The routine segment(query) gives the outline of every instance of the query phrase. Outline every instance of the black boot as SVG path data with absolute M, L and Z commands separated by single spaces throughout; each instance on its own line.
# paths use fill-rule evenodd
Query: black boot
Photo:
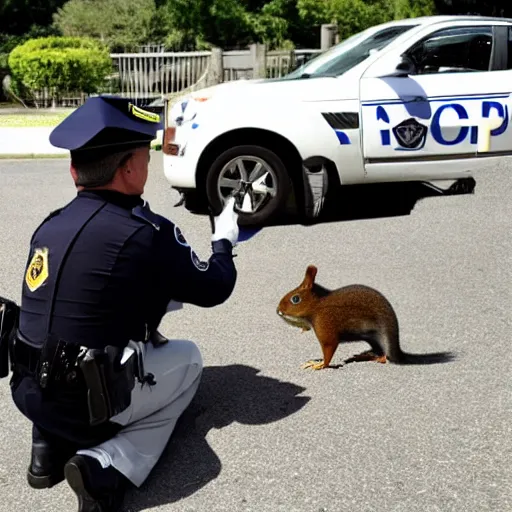
M 92 457 L 81 455 L 76 455 L 67 462 L 64 470 L 66 479 L 69 485 L 77 496 L 79 505 L 78 512 L 117 512 L 120 508 L 122 504 L 128 483 L 128 480 L 119 472 L 114 468 L 110 466 L 104 469 L 96 459 Z
M 44 434 L 33 424 L 32 435 L 32 440 L 31 461 L 27 473 L 27 481 L 32 488 L 39 489 L 50 488 L 64 480 L 64 466 L 68 458 L 74 454 L 73 449 L 69 447 L 65 441 L 59 442 L 49 436 Z
M 27 479 L 29 484 L 32 488 L 39 489 L 50 488 L 63 480 L 64 476 L 63 470 L 64 462 L 60 465 L 55 459 L 55 454 L 50 445 L 45 441 L 32 442 L 31 462 L 27 472 Z

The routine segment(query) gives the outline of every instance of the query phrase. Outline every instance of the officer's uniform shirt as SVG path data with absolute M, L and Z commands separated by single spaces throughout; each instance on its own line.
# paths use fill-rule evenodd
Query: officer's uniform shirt
M 62 243 L 59 237 L 63 227 L 72 225 L 83 201 L 108 201 L 96 216 L 88 223 L 78 237 L 63 266 L 56 289 L 51 331 L 66 341 L 94 348 L 102 348 L 108 345 L 125 346 L 129 340 L 145 340 L 146 332 L 157 328 L 170 300 L 194 304 L 203 307 L 215 306 L 225 301 L 233 290 L 237 278 L 229 241 L 214 244 L 214 252 L 209 261 L 201 262 L 177 226 L 165 218 L 150 211 L 140 196 L 130 196 L 112 191 L 80 191 L 72 203 L 46 221 L 35 234 L 31 243 L 29 263 L 39 249 L 48 248 L 47 268 L 37 269 L 37 288 L 30 291 L 28 282 L 24 281 L 20 320 L 20 332 L 31 342 L 41 345 L 45 336 L 50 286 L 44 286 L 55 277 L 56 265 L 52 266 L 53 247 Z
M 140 196 L 129 196 L 111 191 L 81 191 L 73 201 L 42 224 L 33 236 L 22 295 L 19 331 L 33 345 L 41 345 L 46 334 L 51 289 L 56 285 L 51 332 L 66 341 L 93 348 L 102 348 L 108 345 L 125 346 L 129 340 L 143 340 L 147 331 L 157 328 L 170 300 L 210 307 L 224 302 L 232 293 L 237 276 L 230 241 L 224 240 L 212 243 L 213 253 L 207 262 L 201 262 L 176 225 L 145 207 Z M 110 423 L 95 427 L 88 426 L 88 413 L 72 388 L 62 389 L 54 399 L 46 400 L 35 380 L 29 376 L 23 380 L 15 377 L 12 390 L 14 402 L 24 415 L 46 431 L 82 446 L 94 445 L 116 434 L 120 427 Z M 63 265 L 58 282 L 54 283 L 57 262 L 52 261 L 52 254 L 59 249 L 64 228 L 73 231 L 75 219 L 83 208 L 83 203 L 105 204 L 78 236 Z M 47 249 L 43 260 L 39 257 L 42 248 Z

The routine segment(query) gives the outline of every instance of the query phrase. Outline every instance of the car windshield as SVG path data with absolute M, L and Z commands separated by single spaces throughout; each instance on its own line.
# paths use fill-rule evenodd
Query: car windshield
M 356 34 L 318 56 L 289 74 L 284 76 L 283 79 L 290 79 L 331 76 L 335 77 L 343 74 L 352 68 L 365 60 L 374 52 L 380 50 L 389 44 L 400 35 L 416 26 L 412 24 L 388 27 L 376 32 L 372 28 Z

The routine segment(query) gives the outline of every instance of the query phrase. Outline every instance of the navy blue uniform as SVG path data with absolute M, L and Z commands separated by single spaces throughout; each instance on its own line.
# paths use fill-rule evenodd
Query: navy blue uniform
M 217 218 L 212 241 L 213 256 L 201 262 L 175 224 L 151 211 L 141 197 L 147 178 L 151 144 L 167 129 L 164 116 L 138 106 L 129 97 L 92 96 L 53 130 L 49 138 L 52 145 L 70 150 L 72 178 L 80 191 L 75 199 L 46 218 L 32 236 L 24 278 L 17 333 L 9 341 L 12 368 L 11 395 L 19 411 L 33 423 L 31 460 L 26 475 L 31 488 L 48 488 L 65 479 L 78 497 L 79 511 L 118 510 L 128 481 L 139 486 L 149 474 L 175 427 L 175 422 L 195 394 L 200 381 L 203 364 L 199 349 L 193 341 L 171 340 L 166 344 L 155 333 L 172 300 L 208 308 L 223 303 L 232 293 L 237 278 L 232 251 L 238 239 L 237 217 L 232 199 Z M 131 340 L 136 354 L 123 365 L 119 357 Z M 5 375 L 6 350 L 0 346 L 0 374 Z M 138 427 L 124 432 L 135 420 Z M 101 350 L 109 346 L 118 350 Z
M 123 347 L 131 340 L 144 341 L 148 331 L 156 330 L 171 300 L 209 308 L 222 303 L 233 293 L 237 275 L 233 260 L 231 242 L 224 240 L 212 243 L 213 253 L 208 261 L 201 262 L 175 224 L 151 211 L 139 196 L 130 196 L 112 191 L 80 191 L 74 200 L 50 216 L 36 231 L 32 237 L 26 277 L 23 286 L 19 329 L 22 336 L 33 345 L 41 346 L 48 330 L 66 341 L 93 348 L 102 348 L 108 345 Z M 86 409 L 76 399 L 73 389 L 67 390 L 50 401 L 43 400 L 41 391 L 31 378 L 27 377 L 18 389 L 19 380 L 14 383 L 13 397 L 21 412 L 41 428 L 64 437 L 88 445 L 113 435 L 108 425 L 95 430 L 88 425 Z M 50 325 L 48 316 L 53 288 L 55 293 Z

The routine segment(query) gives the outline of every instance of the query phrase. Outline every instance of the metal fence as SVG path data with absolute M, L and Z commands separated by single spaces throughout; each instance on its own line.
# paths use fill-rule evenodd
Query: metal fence
M 131 97 L 135 99 L 142 98 L 147 99 L 161 96 L 162 94 L 175 93 L 187 88 L 197 83 L 207 70 L 212 52 L 204 51 L 202 52 L 172 52 L 125 54 L 112 54 L 114 73 L 107 78 L 109 92 Z
M 198 83 L 208 70 L 212 52 L 205 51 L 201 52 L 174 52 L 123 54 L 112 54 L 115 71 L 108 79 L 108 88 L 109 92 L 132 97 L 136 99 L 140 98 L 149 99 L 180 92 Z M 267 78 L 277 78 L 285 75 L 307 60 L 317 55 L 321 50 L 269 51 L 266 55 Z M 221 81 L 229 81 L 253 78 L 254 65 L 253 56 L 249 50 L 223 52 Z
M 186 52 L 176 52 L 150 51 L 158 48 L 146 48 L 140 53 L 121 53 L 111 54 L 113 65 L 113 72 L 105 80 L 104 87 L 98 92 L 129 97 L 139 104 L 146 104 L 154 99 L 183 91 L 199 84 L 201 88 L 211 72 L 212 52 L 208 51 Z M 255 54 L 254 49 L 222 52 L 221 69 L 217 71 L 219 81 L 229 81 L 254 78 L 257 65 L 255 59 L 262 57 Z M 263 52 L 266 69 L 264 73 L 267 78 L 277 78 L 285 75 L 320 53 L 320 49 Z M 69 91 L 55 98 L 51 91 L 36 91 L 28 98 L 23 98 L 27 106 L 35 106 L 41 108 L 53 106 L 66 107 L 79 107 L 88 96 L 80 91 Z
M 266 56 L 267 78 L 279 78 L 291 72 L 316 56 L 321 53 L 321 50 L 307 49 L 308 50 L 278 51 L 268 52 Z
M 235 50 L 233 51 L 227 51 L 223 52 L 223 58 L 222 81 L 226 82 L 244 79 L 251 79 L 253 75 L 253 70 L 254 66 L 250 51 L 246 50 Z

